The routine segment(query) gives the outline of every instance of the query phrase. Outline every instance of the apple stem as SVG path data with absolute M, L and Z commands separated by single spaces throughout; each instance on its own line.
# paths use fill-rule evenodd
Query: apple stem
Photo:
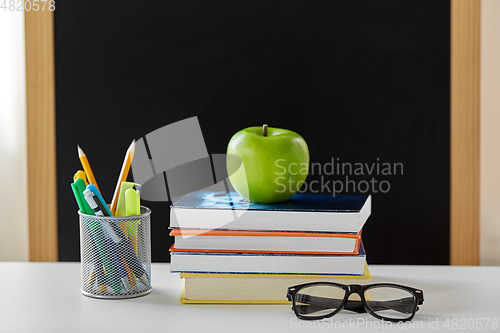
M 268 126 L 269 125 L 265 124 L 263 126 L 263 136 L 267 137 L 267 132 Z

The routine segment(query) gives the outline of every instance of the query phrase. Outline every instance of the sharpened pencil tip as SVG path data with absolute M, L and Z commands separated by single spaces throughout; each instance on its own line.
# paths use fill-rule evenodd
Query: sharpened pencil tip
M 78 146 L 80 145 L 77 145 L 78 153 L 79 157 L 86 156 L 82 149 Z

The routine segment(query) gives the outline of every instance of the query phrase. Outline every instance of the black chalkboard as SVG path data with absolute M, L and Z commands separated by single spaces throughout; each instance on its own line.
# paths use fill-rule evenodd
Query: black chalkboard
M 383 188 L 370 188 L 373 198 L 373 212 L 362 233 L 369 263 L 402 264 L 449 264 L 449 183 L 450 2 L 438 0 L 248 1 L 164 1 L 129 2 L 114 0 L 91 4 L 73 1 L 60 2 L 55 13 L 55 41 L 59 256 L 61 261 L 79 261 L 79 236 L 77 208 L 69 185 L 76 170 L 81 169 L 77 154 L 78 143 L 87 153 L 103 196 L 111 198 L 125 152 L 131 142 L 162 126 L 193 116 L 198 117 L 209 153 L 225 153 L 230 136 L 242 128 L 267 124 L 296 131 L 308 142 L 312 163 L 345 165 L 363 163 L 364 175 L 357 175 L 346 166 L 342 175 L 316 170 L 307 180 L 313 186 L 323 181 L 323 193 L 330 191 L 324 184 L 328 181 L 356 182 L 362 191 L 375 180 Z M 170 202 L 146 202 L 152 209 L 153 261 L 169 261 L 168 250 L 174 240 L 168 234 Z M 368 175 L 368 169 L 379 166 L 379 175 Z M 362 193 L 350 183 L 349 193 Z M 395 167 L 389 175 L 386 162 Z

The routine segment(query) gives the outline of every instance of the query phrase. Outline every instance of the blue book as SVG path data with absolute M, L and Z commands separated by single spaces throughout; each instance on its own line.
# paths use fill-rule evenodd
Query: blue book
M 260 230 L 269 231 L 292 231 L 315 232 L 358 233 L 370 215 L 371 211 L 371 195 L 365 195 L 302 194 L 298 193 L 286 202 L 270 204 L 261 204 L 249 203 L 235 192 L 218 192 L 198 191 L 184 197 L 171 206 L 170 228 L 194 229 Z
M 363 275 L 366 257 L 363 245 L 361 244 L 358 255 L 314 255 L 292 254 L 264 254 L 242 253 L 217 253 L 195 252 L 171 252 L 171 272 L 224 273 L 277 274 L 309 274 L 332 275 Z

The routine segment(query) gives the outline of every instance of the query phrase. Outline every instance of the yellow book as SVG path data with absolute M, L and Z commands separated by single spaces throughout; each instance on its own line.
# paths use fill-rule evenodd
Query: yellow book
M 290 304 L 286 297 L 288 287 L 300 284 L 320 281 L 341 283 L 342 284 L 366 284 L 366 280 L 370 279 L 371 275 L 365 261 L 364 274 L 360 276 L 348 275 L 310 275 L 288 274 L 233 274 L 211 273 L 180 273 L 180 278 L 184 279 L 184 283 L 180 299 L 181 303 L 208 304 Z

